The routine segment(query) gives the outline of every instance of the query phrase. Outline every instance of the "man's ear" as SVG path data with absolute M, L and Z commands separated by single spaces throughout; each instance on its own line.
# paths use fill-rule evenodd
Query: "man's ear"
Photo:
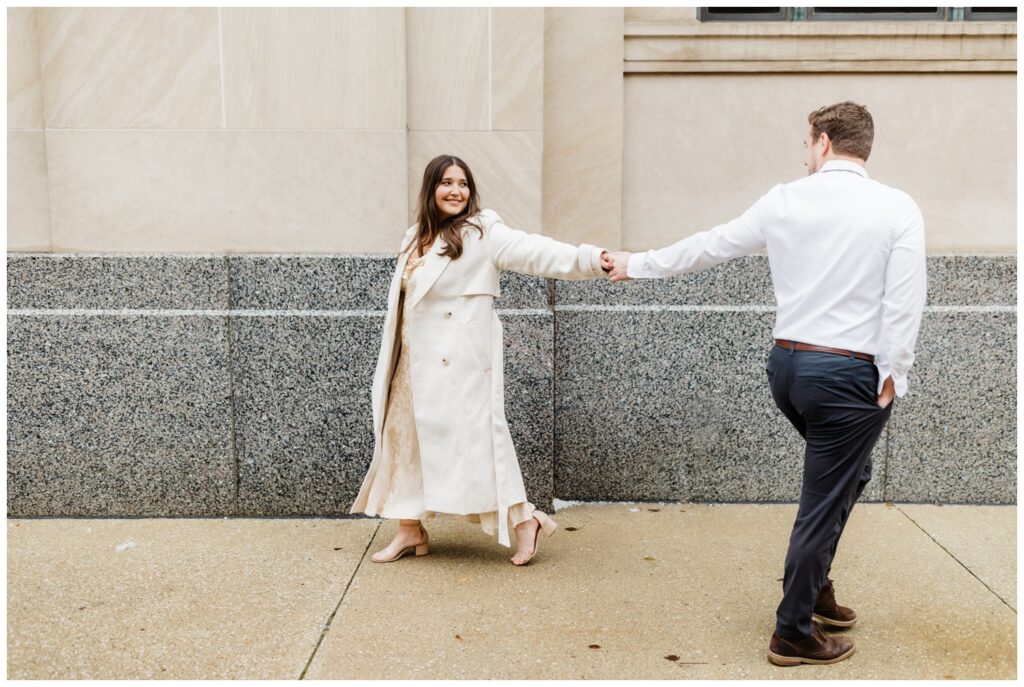
M 819 140 L 822 146 L 822 155 L 825 156 L 830 152 L 831 148 L 831 142 L 826 132 L 822 132 L 820 135 Z

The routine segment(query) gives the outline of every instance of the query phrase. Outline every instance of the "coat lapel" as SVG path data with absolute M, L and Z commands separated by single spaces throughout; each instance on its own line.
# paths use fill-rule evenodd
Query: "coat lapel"
M 388 306 L 391 307 L 392 303 L 397 304 L 398 290 L 400 289 L 401 279 L 410 255 L 409 247 L 415 236 L 415 231 L 411 230 L 406 233 L 402 247 L 397 257 L 397 263 L 389 291 Z
M 417 276 L 415 289 L 408 307 L 413 307 L 434 284 L 452 259 L 445 255 L 438 254 L 446 248 L 446 242 L 439 236 L 429 250 L 423 265 L 419 269 Z

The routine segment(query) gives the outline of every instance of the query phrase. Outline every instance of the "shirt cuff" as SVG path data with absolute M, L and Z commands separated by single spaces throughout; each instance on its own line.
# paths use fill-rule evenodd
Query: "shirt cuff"
M 908 390 L 908 382 L 906 374 L 902 374 L 893 372 L 887 363 L 875 363 L 879 373 L 878 386 L 876 395 L 880 395 L 882 391 L 886 378 L 893 377 L 894 388 L 896 396 L 901 398 L 905 396 Z
M 906 375 L 902 375 L 897 373 L 893 373 L 894 388 L 895 390 L 896 396 L 902 398 L 908 393 L 908 383 Z
M 645 253 L 632 253 L 629 258 L 627 265 L 627 276 L 631 278 L 643 278 L 648 275 L 642 274 L 642 266 Z

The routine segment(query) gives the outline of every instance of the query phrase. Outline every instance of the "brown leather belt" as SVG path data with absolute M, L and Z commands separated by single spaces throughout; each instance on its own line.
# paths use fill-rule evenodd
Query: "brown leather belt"
M 869 354 L 849 351 L 841 349 L 827 347 L 786 340 L 776 339 L 774 344 L 785 349 L 792 350 L 822 352 L 850 357 L 874 363 L 875 357 Z

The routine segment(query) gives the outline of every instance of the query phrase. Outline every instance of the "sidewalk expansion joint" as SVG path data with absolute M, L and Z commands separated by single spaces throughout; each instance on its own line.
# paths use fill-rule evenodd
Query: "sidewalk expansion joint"
M 897 510 L 934 542 L 941 549 L 960 565 L 980 583 L 993 595 L 997 598 L 1015 614 L 1017 614 L 1017 610 L 990 586 L 948 549 L 944 546 L 907 513 L 897 506 Z
M 384 521 L 380 521 L 374 531 L 369 538 L 359 561 L 353 571 L 337 604 L 325 624 L 309 658 L 298 679 L 301 680 L 305 679 L 307 673 L 327 633 L 330 629 L 333 620 L 338 612 L 351 585 L 363 562 L 370 547 Z

